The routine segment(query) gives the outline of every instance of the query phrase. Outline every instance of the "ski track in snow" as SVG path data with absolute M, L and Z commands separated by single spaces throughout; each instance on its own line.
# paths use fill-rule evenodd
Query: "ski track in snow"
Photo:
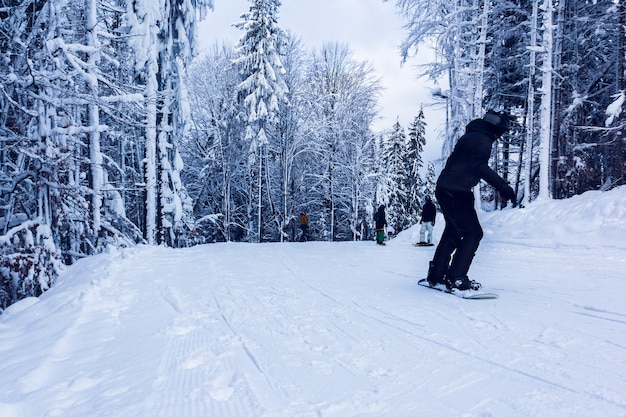
M 596 417 L 626 417 L 626 317 L 622 297 L 626 284 L 615 272 L 624 270 L 624 250 L 616 247 L 546 246 L 527 241 L 501 240 L 488 229 L 470 273 L 488 289 L 501 294 L 498 300 L 464 300 L 417 287 L 435 248 L 416 248 L 398 238 L 382 249 L 371 242 L 267 244 L 218 244 L 175 250 L 158 247 L 137 247 L 86 259 L 69 269 L 60 282 L 39 300 L 24 300 L 0 317 L 0 373 L 0 417 L 118 417 L 291 416 L 316 417 L 374 416 L 545 417 L 575 416 Z

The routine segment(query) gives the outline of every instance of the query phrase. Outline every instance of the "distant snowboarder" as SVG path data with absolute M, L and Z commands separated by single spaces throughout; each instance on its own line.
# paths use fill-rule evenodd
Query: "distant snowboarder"
M 436 214 L 436 208 L 429 196 L 427 196 L 426 201 L 422 209 L 420 220 L 421 227 L 420 230 L 420 240 L 418 245 L 422 246 L 431 245 L 432 243 L 432 239 L 433 229 L 435 224 Z
M 385 238 L 385 228 L 387 224 L 385 213 L 385 206 L 382 204 L 374 215 L 375 226 L 376 230 L 376 241 L 378 245 L 385 246 L 384 240 Z
M 505 200 L 510 200 L 515 204 L 516 196 L 514 190 L 495 172 L 489 167 L 488 163 L 493 143 L 506 132 L 509 126 L 509 118 L 507 114 L 488 111 L 482 119 L 472 120 L 466 127 L 466 133 L 460 138 L 455 147 L 438 179 L 436 187 L 436 196 L 446 222 L 445 228 L 433 259 L 430 263 L 427 277 L 428 283 L 433 287 L 444 283 L 448 289 L 468 290 L 480 288 L 480 284 L 468 278 L 467 274 L 483 234 L 474 206 L 474 196 L 472 189 L 482 179 L 496 188 Z

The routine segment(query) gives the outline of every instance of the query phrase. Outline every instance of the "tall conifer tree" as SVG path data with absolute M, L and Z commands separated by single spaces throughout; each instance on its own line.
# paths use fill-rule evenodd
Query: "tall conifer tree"
M 382 155 L 383 164 L 386 172 L 387 193 L 387 218 L 388 224 L 392 226 L 395 231 L 399 232 L 407 227 L 407 219 L 406 204 L 408 191 L 406 187 L 409 174 L 408 167 L 406 163 L 407 140 L 405 130 L 397 119 L 390 133 L 383 142 Z
M 278 26 L 278 11 L 281 4 L 280 0 L 252 0 L 249 12 L 242 15 L 244 21 L 235 25 L 244 32 L 238 46 L 239 57 L 235 61 L 243 80 L 236 89 L 245 108 L 245 117 L 247 125 L 245 136 L 245 141 L 249 142 L 249 188 L 251 192 L 250 201 L 255 201 L 256 209 L 256 239 L 259 243 L 263 238 L 263 210 L 265 202 L 267 208 L 272 208 L 271 194 L 269 186 L 272 182 L 270 177 L 268 143 L 277 139 L 272 137 L 275 133 L 279 103 L 285 100 L 288 90 L 283 78 L 285 70 L 281 61 L 281 46 L 285 39 L 284 33 Z M 251 203 L 249 213 L 249 223 L 250 233 L 253 229 L 253 206 Z
M 406 203 L 405 202 L 407 222 L 410 225 L 418 223 L 424 199 L 422 191 L 423 183 L 420 172 L 423 166 L 423 160 L 422 155 L 426 142 L 426 126 L 424 113 L 422 108 L 411 124 L 408 131 L 407 149 L 405 154 L 404 161 L 407 173 L 405 188 L 407 192 Z

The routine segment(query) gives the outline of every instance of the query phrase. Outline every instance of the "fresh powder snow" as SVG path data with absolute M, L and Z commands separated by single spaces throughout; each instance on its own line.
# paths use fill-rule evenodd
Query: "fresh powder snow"
M 153 417 L 260 416 L 519 417 L 625 417 L 626 409 L 626 186 L 607 192 L 590 192 L 563 201 L 539 200 L 523 208 L 479 214 L 486 233 L 469 274 L 501 298 L 493 300 L 465 300 L 415 285 L 424 275 L 436 247 L 414 247 L 420 226 L 407 230 L 380 247 L 373 242 L 319 242 L 258 244 L 220 243 L 181 249 L 144 246 L 121 249 L 84 259 L 66 269 L 54 287 L 38 298 L 27 298 L 8 308 L 0 317 L 0 417 Z M 436 237 L 442 233 L 444 221 L 438 217 Z

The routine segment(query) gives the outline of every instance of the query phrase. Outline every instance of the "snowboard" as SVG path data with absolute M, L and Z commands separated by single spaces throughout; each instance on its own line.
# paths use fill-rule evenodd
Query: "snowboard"
M 413 245 L 413 246 L 420 247 L 425 246 L 423 247 L 434 246 L 434 244 L 432 243 L 416 243 L 414 244 Z
M 466 290 L 464 291 L 455 289 L 449 290 L 443 285 L 439 285 L 435 287 L 431 287 L 428 283 L 426 279 L 422 279 L 418 281 L 418 285 L 434 290 L 454 295 L 460 298 L 469 299 L 495 299 L 499 297 L 498 294 L 486 292 L 484 292 L 481 290 Z

